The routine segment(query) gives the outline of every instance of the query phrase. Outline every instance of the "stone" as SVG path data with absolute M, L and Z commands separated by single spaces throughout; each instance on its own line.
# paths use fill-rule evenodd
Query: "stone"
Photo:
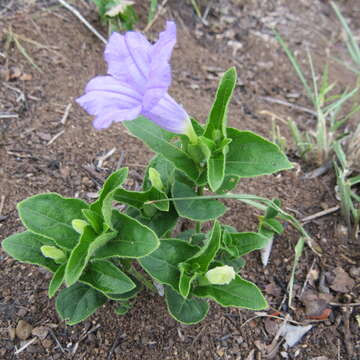
M 27 322 L 24 320 L 20 320 L 17 325 L 15 332 L 16 332 L 16 336 L 21 340 L 25 340 L 31 335 L 32 329 L 32 325 L 31 325 Z

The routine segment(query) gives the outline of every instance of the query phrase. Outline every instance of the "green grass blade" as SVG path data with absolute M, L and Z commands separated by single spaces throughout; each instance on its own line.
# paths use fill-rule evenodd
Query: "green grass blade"
M 309 86 L 307 82 L 303 72 L 300 66 L 300 65 L 293 54 L 288 47 L 278 32 L 274 31 L 276 39 L 282 47 L 288 57 L 296 72 L 304 87 L 308 97 L 310 98 L 313 103 L 314 101 L 314 96 L 313 92 Z

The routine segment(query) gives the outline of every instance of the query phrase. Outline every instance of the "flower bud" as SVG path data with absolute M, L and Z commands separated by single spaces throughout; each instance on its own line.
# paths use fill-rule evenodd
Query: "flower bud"
M 208 281 L 212 284 L 221 285 L 228 284 L 234 279 L 236 274 L 233 268 L 233 267 L 226 265 L 222 266 L 219 266 L 212 269 L 208 271 L 205 275 Z
M 72 226 L 74 230 L 80 234 L 82 234 L 84 230 L 84 228 L 89 224 L 85 221 L 80 219 L 75 219 L 73 220 L 72 221 Z
M 163 185 L 160 174 L 155 168 L 150 167 L 149 170 L 149 178 L 152 185 L 155 188 L 159 191 L 163 191 Z
M 45 257 L 50 258 L 57 262 L 62 262 L 60 261 L 65 260 L 66 256 L 64 252 L 60 249 L 54 246 L 45 245 L 40 248 L 40 249 L 42 253 Z

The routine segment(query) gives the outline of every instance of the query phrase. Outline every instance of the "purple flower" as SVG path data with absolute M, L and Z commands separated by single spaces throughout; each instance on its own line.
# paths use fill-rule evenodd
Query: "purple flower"
M 169 60 L 176 41 L 176 26 L 174 22 L 167 22 L 165 31 L 160 34 L 159 39 L 153 46 L 141 33 L 131 31 L 122 35 L 116 32 L 112 34 L 106 47 L 104 55 L 108 66 L 108 75 L 95 77 L 87 84 L 84 95 L 76 100 L 88 113 L 95 116 L 94 127 L 98 129 L 108 128 L 112 123 L 127 120 L 132 120 L 142 115 L 166 130 L 176 133 L 186 133 L 191 125 L 188 114 L 167 92 L 171 82 L 171 71 Z

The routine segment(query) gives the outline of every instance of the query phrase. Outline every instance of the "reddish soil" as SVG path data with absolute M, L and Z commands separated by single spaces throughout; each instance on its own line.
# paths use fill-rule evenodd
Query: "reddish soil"
M 123 317 L 113 315 L 114 304 L 108 303 L 85 322 L 72 327 L 65 325 L 56 314 L 53 299 L 48 299 L 47 290 L 50 274 L 34 266 L 22 264 L 9 257 L 0 249 L 0 359 L 120 359 L 125 360 L 192 359 L 298 359 L 305 360 L 360 359 L 359 306 L 346 305 L 359 302 L 360 247 L 346 236 L 339 212 L 306 223 L 305 228 L 323 249 L 320 257 L 306 246 L 297 269 L 292 309 L 287 306 L 287 286 L 290 276 L 298 233 L 288 226 L 283 236 L 275 239 L 269 265 L 264 270 L 258 254 L 248 255 L 243 277 L 254 281 L 265 293 L 271 306 L 270 314 L 277 311 L 302 325 L 313 324 L 312 328 L 294 347 L 286 348 L 282 339 L 273 342 L 279 322 L 248 311 L 212 305 L 208 317 L 198 325 L 186 326 L 176 323 L 167 313 L 163 299 L 145 291 L 139 296 L 132 310 Z M 129 187 L 135 187 L 151 154 L 142 143 L 130 136 L 119 123 L 102 132 L 94 131 L 89 117 L 74 103 L 91 77 L 104 73 L 103 44 L 86 29 L 70 12 L 50 1 L 9 1 L 0 11 L 0 114 L 10 114 L 14 117 L 0 117 L 0 201 L 0 240 L 23 229 L 17 216 L 16 203 L 29 196 L 42 192 L 52 191 L 89 200 L 102 181 L 117 167 L 119 160 L 131 169 Z M 231 0 L 211 7 L 205 22 L 198 20 L 188 2 L 168 1 L 165 12 L 158 18 L 147 35 L 155 40 L 166 19 L 174 18 L 178 25 L 178 43 L 173 56 L 173 82 L 171 93 L 194 116 L 203 122 L 207 116 L 221 73 L 233 64 L 237 67 L 239 79 L 229 116 L 229 123 L 234 127 L 253 130 L 271 139 L 271 118 L 266 111 L 285 119 L 292 117 L 302 129 L 310 130 L 316 124 L 313 116 L 292 107 L 270 103 L 268 99 L 275 98 L 303 107 L 310 107 L 302 88 L 286 57 L 274 38 L 271 28 L 275 25 L 302 60 L 307 46 L 313 52 L 319 72 L 329 51 L 334 55 L 346 57 L 339 24 L 328 2 L 316 0 L 288 1 L 241 1 Z M 281 199 L 284 209 L 301 218 L 338 205 L 335 195 L 335 177 L 331 170 L 324 175 L 311 179 L 304 177 L 305 173 L 316 168 L 315 164 L 304 163 L 294 155 L 287 126 L 280 121 L 278 125 L 288 142 L 287 155 L 297 164 L 294 170 L 241 182 L 236 191 Z M 45 326 L 52 329 L 45 339 L 37 341 L 18 354 L 13 354 L 23 343 L 11 337 L 11 328 L 15 328 L 20 320 L 25 320 L 34 327 Z M 241 231 L 255 229 L 257 225 L 256 211 L 241 204 L 230 201 L 231 209 L 223 219 Z M 300 294 L 307 291 L 317 294 L 329 291 L 327 310 L 332 313 L 324 319 L 309 320 Z M 359 34 L 360 5 L 355 1 L 339 2 L 353 29 Z M 338 64 L 331 63 L 331 78 L 343 88 L 355 83 L 354 75 Z M 93 7 L 82 0 L 75 3 L 78 9 L 98 30 L 103 31 Z M 356 282 L 343 292 L 333 284 L 340 268 Z M 8 47 L 9 30 L 13 32 L 41 72 L 35 69 L 12 42 Z M 146 7 L 142 5 L 137 8 L 140 15 L 139 30 L 146 26 Z M 114 148 L 116 152 L 99 166 L 99 158 Z M 72 104 L 65 125 L 61 120 L 68 104 Z M 267 354 L 271 342 L 276 345 L 271 355 Z M 203 1 L 202 10 L 206 12 L 207 2 Z

